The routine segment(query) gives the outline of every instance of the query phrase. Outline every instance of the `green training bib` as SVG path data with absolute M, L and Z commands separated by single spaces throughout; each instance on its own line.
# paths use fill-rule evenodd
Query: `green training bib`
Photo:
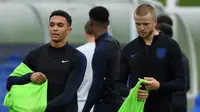
M 138 90 L 140 86 L 145 80 L 142 79 L 138 81 L 136 85 L 132 90 L 124 102 L 120 108 L 118 112 L 142 112 L 144 111 L 144 107 L 145 103 L 146 100 L 140 100 L 136 97 L 138 97 Z
M 40 84 L 36 84 L 31 82 L 27 84 L 21 85 L 14 85 L 12 86 L 10 91 L 6 94 L 4 101 L 4 106 L 8 106 L 9 108 L 9 112 L 44 112 L 46 108 L 47 104 L 47 88 L 48 82 L 47 79 L 44 83 Z M 33 72 L 32 70 L 23 63 L 22 63 L 9 75 L 12 76 L 20 76 Z

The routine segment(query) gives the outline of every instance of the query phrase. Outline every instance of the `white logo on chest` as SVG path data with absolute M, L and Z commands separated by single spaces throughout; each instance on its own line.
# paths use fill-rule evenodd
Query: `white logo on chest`
M 68 60 L 62 60 L 62 63 L 66 63 L 70 61 Z

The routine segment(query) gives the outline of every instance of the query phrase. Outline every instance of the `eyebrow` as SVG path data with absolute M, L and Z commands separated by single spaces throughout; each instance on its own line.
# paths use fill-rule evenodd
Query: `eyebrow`
M 48 24 L 63 24 L 64 26 L 64 23 L 60 22 L 51 22 Z
M 148 22 L 135 22 L 135 24 L 151 24 Z

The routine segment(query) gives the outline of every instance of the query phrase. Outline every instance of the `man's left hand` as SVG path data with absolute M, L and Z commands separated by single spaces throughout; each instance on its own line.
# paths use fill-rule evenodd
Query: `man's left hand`
M 157 80 L 152 77 L 144 77 L 144 80 L 147 80 L 142 83 L 144 84 L 146 89 L 151 91 L 152 90 L 158 90 L 160 86 L 160 84 Z

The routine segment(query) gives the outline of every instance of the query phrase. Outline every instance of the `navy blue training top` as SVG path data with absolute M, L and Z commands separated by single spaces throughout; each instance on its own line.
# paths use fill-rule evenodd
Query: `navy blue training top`
M 77 91 L 83 79 L 86 67 L 86 57 L 79 51 L 74 48 L 68 44 L 60 48 L 56 48 L 52 47 L 49 43 L 35 49 L 28 53 L 23 62 L 24 63 L 33 71 L 36 72 L 41 72 L 47 77 L 48 81 L 48 85 L 47 98 L 48 102 L 47 105 L 46 112 L 76 112 L 78 108 L 77 105 Z M 20 85 L 25 84 L 31 82 L 30 77 L 32 73 L 30 73 L 21 77 L 11 76 L 8 78 L 7 83 L 7 90 L 9 91 L 13 84 L 14 85 Z
M 120 52 L 121 52 L 120 46 L 119 42 L 109 35 L 110 34 L 106 32 L 100 36 L 95 40 L 96 46 L 95 51 L 93 57 L 92 63 L 93 73 L 93 82 L 89 92 L 87 100 L 84 107 L 83 112 L 89 112 L 93 105 L 94 105 L 100 101 L 107 101 L 116 100 L 116 96 L 118 96 L 118 95 L 115 90 L 115 88 L 114 79 L 118 71 L 119 67 Z

